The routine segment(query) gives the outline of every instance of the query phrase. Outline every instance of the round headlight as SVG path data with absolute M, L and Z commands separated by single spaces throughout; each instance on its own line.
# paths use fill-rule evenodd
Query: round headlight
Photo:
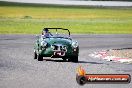
M 77 42 L 72 42 L 72 44 L 73 48 L 77 48 L 78 46 L 78 42 L 76 41 Z

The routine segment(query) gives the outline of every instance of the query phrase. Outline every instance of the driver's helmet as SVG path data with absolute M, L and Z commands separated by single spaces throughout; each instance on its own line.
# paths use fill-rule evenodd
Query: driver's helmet
M 51 37 L 52 35 L 47 28 L 44 28 L 42 32 L 42 35 L 45 37 Z
M 46 28 L 45 27 L 42 31 L 42 35 L 44 35 L 44 34 L 49 32 L 50 31 Z

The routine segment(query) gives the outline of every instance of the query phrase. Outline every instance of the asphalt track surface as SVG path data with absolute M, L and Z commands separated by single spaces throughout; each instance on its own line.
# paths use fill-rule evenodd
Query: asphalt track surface
M 102 74 L 128 74 L 132 75 L 132 64 L 117 63 L 113 62 L 108 62 L 104 60 L 90 57 L 88 55 L 96 51 L 111 49 L 116 48 L 128 48 L 132 47 L 132 35 L 101 35 L 91 34 L 89 35 L 73 35 L 72 37 L 79 42 L 80 47 L 79 62 L 77 63 L 68 62 L 64 62 L 60 59 L 55 59 L 47 58 L 43 61 L 38 61 L 33 59 L 33 48 L 35 39 L 35 35 L 0 35 L 0 88 L 132 88 L 132 83 L 126 84 L 87 84 L 83 86 L 78 85 L 76 82 L 76 69 L 80 64 L 85 69 L 87 73 L 92 74 L 92 73 L 97 74 L 97 73 Z

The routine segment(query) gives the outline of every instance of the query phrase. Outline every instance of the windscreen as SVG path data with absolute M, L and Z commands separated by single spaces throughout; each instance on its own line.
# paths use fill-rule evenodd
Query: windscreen
M 69 37 L 69 33 L 68 30 L 58 29 L 49 29 L 49 31 L 53 36 L 51 37 L 64 37 L 68 38 Z

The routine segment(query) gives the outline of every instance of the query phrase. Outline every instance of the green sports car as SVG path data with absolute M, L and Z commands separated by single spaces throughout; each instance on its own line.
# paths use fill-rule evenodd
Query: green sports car
M 59 58 L 61 58 L 65 61 L 67 61 L 78 62 L 79 48 L 78 42 L 74 40 L 70 37 L 70 31 L 68 29 L 60 28 L 44 28 L 41 35 L 37 36 L 37 37 L 34 47 L 34 59 L 38 59 L 38 61 L 43 61 L 43 57 Z

